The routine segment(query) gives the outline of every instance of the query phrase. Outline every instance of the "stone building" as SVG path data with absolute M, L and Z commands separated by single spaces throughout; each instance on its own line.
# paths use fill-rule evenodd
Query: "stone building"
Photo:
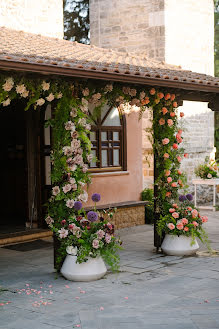
M 180 65 L 183 69 L 213 75 L 214 73 L 214 0 L 182 0 L 178 1 L 174 0 L 110 0 L 100 0 L 102 1 L 90 0 L 90 26 L 91 44 L 101 47 L 115 49 L 124 52 L 139 54 L 171 64 Z M 187 127 L 184 133 L 184 146 L 190 158 L 184 160 L 181 167 L 187 172 L 189 184 L 194 176 L 194 169 L 199 163 L 203 162 L 206 156 L 210 156 L 214 157 L 214 113 L 208 108 L 207 103 L 199 102 L 184 101 L 183 106 L 183 111 L 185 114 L 182 124 Z M 144 186 L 150 186 L 153 182 L 153 164 L 145 160 L 145 157 L 150 160 L 151 146 L 146 137 L 144 129 L 149 126 L 149 121 L 146 113 L 143 118 L 143 174 Z

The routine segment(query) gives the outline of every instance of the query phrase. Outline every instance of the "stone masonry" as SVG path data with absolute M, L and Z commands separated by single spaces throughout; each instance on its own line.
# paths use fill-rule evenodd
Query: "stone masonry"
M 5 27 L 32 33 L 39 34 L 44 36 L 55 37 L 62 39 L 63 37 L 63 0 L 2 0 L 0 2 L 0 25 Z
M 144 204 L 139 206 L 131 207 L 126 207 L 118 208 L 111 221 L 112 224 L 114 224 L 116 229 L 118 229 L 135 226 L 140 225 L 144 225 L 145 223 L 145 208 Z
M 181 65 L 182 68 L 212 75 L 214 74 L 214 5 L 213 0 L 183 0 L 179 1 L 171 0 L 110 0 L 90 0 L 90 8 L 91 44 L 106 48 L 112 48 L 120 51 L 144 54 L 152 58 L 171 64 Z M 184 102 L 184 106 L 179 110 L 184 112 L 185 116 L 181 123 L 187 128 L 184 132 L 184 141 L 185 152 L 190 154 L 189 158 L 183 161 L 182 166 L 186 171 L 188 175 L 188 181 L 191 185 L 191 181 L 194 177 L 194 169 L 198 164 L 203 162 L 206 156 L 210 156 L 214 157 L 214 113 L 208 108 L 206 103 L 188 102 Z M 150 155 L 152 147 L 146 139 L 143 131 L 143 173 L 144 187 L 151 186 L 153 179 L 153 163 L 148 164 L 148 160 L 152 159 Z M 148 114 L 145 114 L 142 121 L 143 130 L 149 126 Z

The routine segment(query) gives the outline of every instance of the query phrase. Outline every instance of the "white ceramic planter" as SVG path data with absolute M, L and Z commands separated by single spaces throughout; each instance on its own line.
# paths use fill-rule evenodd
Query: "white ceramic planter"
M 88 261 L 80 264 L 76 262 L 77 257 L 72 255 L 67 255 L 63 264 L 61 268 L 61 272 L 64 277 L 69 280 L 74 281 L 90 281 L 97 280 L 101 278 L 106 274 L 107 270 L 104 262 L 102 258 L 102 257 L 93 258 L 89 258 Z
M 196 253 L 199 248 L 199 246 L 197 241 L 195 238 L 195 243 L 191 245 L 192 241 L 192 237 L 180 236 L 170 235 L 166 234 L 165 237 L 161 246 L 161 248 L 165 254 L 169 255 L 180 256 L 191 255 Z

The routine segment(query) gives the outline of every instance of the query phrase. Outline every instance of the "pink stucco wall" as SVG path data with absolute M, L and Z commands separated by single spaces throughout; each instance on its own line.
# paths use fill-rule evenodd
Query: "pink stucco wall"
M 88 190 L 89 194 L 89 199 L 85 206 L 90 206 L 94 204 L 91 199 L 91 195 L 96 192 L 101 194 L 101 200 L 98 205 L 105 204 L 111 204 L 120 202 L 131 201 L 136 201 L 140 200 L 140 194 L 142 190 L 142 123 L 138 118 L 138 114 L 133 113 L 126 117 L 127 125 L 127 172 L 121 172 L 121 174 L 107 173 L 101 174 L 97 174 L 93 175 L 92 180 L 92 184 L 90 185 Z

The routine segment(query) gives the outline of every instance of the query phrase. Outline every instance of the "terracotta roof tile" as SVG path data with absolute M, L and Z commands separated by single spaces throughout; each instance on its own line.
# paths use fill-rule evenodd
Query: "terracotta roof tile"
M 92 70 L 102 72 L 114 72 L 121 75 L 127 74 L 131 76 L 139 76 L 147 78 L 156 78 L 161 80 L 176 81 L 187 83 L 207 85 L 219 86 L 219 79 L 211 76 L 181 69 L 181 67 L 168 64 L 151 59 L 144 56 L 139 56 L 132 54 L 124 53 L 108 49 L 99 48 L 92 45 L 86 45 L 61 39 L 46 37 L 39 35 L 8 29 L 0 26 L 0 60 L 8 60 L 18 62 L 24 62 L 34 64 L 40 64 L 53 65 L 59 67 L 66 67 L 75 69 Z

